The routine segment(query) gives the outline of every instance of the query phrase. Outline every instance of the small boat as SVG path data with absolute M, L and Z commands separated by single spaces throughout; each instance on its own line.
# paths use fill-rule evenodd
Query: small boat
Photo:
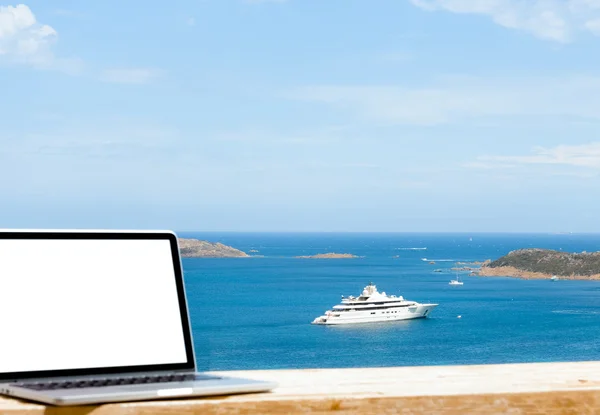
M 458 274 L 458 270 L 456 273 L 456 279 L 451 280 L 449 283 L 449 285 L 461 285 L 461 287 L 464 283 L 462 281 L 461 282 Z
M 559 278 L 555 275 L 554 275 L 549 279 L 552 281 L 557 281 L 558 279 Z

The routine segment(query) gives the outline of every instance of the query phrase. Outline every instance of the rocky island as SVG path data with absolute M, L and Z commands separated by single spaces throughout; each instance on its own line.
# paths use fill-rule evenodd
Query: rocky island
M 196 239 L 178 238 L 180 253 L 182 257 L 193 258 L 224 258 L 249 257 L 249 255 L 242 251 L 232 247 L 219 243 L 213 243 Z
M 357 256 L 352 254 L 346 253 L 323 253 L 325 254 L 320 254 L 305 256 L 296 256 L 296 258 L 307 259 L 339 259 L 356 258 L 360 258 Z
M 573 253 L 543 249 L 521 249 L 513 251 L 494 261 L 487 261 L 482 264 L 479 272 L 479 276 L 505 276 L 526 279 L 549 279 L 555 276 L 560 279 L 587 280 L 600 280 L 600 252 L 589 252 Z

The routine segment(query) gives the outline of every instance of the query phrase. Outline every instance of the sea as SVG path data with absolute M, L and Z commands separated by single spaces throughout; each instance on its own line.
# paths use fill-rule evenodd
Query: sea
M 513 363 L 600 360 L 600 281 L 526 280 L 504 277 L 479 277 L 461 273 L 464 286 L 451 286 L 447 283 L 456 276 L 455 263 L 495 259 L 519 248 L 545 248 L 571 252 L 600 251 L 600 234 L 447 234 L 425 233 L 214 233 L 180 232 L 179 236 L 224 243 L 250 253 L 251 258 L 183 258 L 184 275 L 197 363 L 199 370 L 326 368 Z M 434 302 L 440 304 L 427 319 L 342 326 L 317 326 L 310 323 L 340 301 L 342 295 L 358 295 L 372 281 L 380 290 L 420 302 Z M 352 259 L 300 259 L 295 257 L 328 252 L 350 253 L 361 257 Z

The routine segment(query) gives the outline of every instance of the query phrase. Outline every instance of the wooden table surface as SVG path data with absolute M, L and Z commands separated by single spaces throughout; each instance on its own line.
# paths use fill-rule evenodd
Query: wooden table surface
M 385 414 L 530 414 L 600 414 L 600 362 L 578 362 L 574 363 L 556 363 L 455 366 L 336 369 L 275 370 L 226 372 L 210 372 L 217 374 L 274 381 L 280 384 L 273 392 L 197 399 L 163 400 L 76 407 L 52 407 L 0 397 L 0 414 L 91 414 L 95 415 L 114 414 L 134 415 L 141 414 L 286 414 L 290 413 Z

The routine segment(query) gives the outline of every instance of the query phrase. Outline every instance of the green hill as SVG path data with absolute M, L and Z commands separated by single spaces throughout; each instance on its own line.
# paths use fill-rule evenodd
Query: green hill
M 513 251 L 498 259 L 484 264 L 481 268 L 498 268 L 511 267 L 523 271 L 561 276 L 592 276 L 600 274 L 600 252 L 586 253 L 588 252 L 574 253 L 543 249 L 521 249 Z

